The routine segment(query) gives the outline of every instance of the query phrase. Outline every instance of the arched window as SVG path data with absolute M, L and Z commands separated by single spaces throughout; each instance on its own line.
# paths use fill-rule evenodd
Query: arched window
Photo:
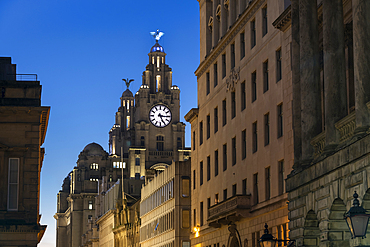
M 164 136 L 160 135 L 156 137 L 157 142 L 156 143 L 156 147 L 157 151 L 163 151 L 164 149 Z
M 92 163 L 90 166 L 90 170 L 98 170 L 99 169 L 99 165 L 96 163 Z

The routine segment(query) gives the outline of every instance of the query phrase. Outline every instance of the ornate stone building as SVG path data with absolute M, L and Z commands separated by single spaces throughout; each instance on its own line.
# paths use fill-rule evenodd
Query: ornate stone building
M 342 215 L 352 206 L 354 190 L 358 193 L 364 209 L 370 209 L 369 173 L 370 169 L 369 129 L 370 121 L 370 75 L 369 64 L 370 6 L 369 1 L 353 0 L 332 0 L 312 1 L 294 0 L 291 7 L 292 25 L 292 66 L 294 137 L 294 150 L 295 162 L 294 169 L 286 181 L 289 203 L 290 237 L 296 240 L 296 246 L 370 246 L 370 239 L 352 239 Z
M 293 167 L 293 140 L 291 107 L 292 95 L 289 18 L 282 20 L 278 19 L 287 11 L 291 1 L 275 0 L 255 0 L 251 1 L 233 0 L 198 0 L 200 8 L 200 64 L 195 73 L 198 80 L 198 107 L 191 110 L 184 118 L 191 123 L 192 149 L 191 169 L 192 176 L 191 193 L 192 227 L 191 246 L 233 247 L 238 246 L 259 246 L 258 240 L 263 233 L 264 223 L 268 224 L 273 235 L 282 239 L 288 239 L 288 214 L 287 197 L 284 180 Z M 273 24 L 284 31 L 274 28 Z
M 0 86 L 1 90 L 0 95 L 0 151 L 0 246 L 36 246 L 41 240 L 46 229 L 46 225 L 40 225 L 40 221 L 41 215 L 39 211 L 40 195 L 40 174 L 43 163 L 45 150 L 41 147 L 44 143 L 49 117 L 50 107 L 41 106 L 41 86 L 36 74 L 16 74 L 16 65 L 11 63 L 11 57 L 0 57 Z

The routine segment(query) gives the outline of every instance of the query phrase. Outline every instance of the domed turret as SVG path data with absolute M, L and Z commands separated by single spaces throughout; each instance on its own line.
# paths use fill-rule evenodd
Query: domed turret
M 102 147 L 98 144 L 93 142 L 94 143 L 91 143 L 85 146 L 86 147 L 83 150 L 83 152 L 87 153 L 85 154 L 89 156 L 98 155 L 104 155 L 106 153 Z
M 133 97 L 133 93 L 127 88 L 122 94 L 122 97 Z
M 164 54 L 164 49 L 160 44 L 159 46 L 158 40 L 152 48 L 151 48 L 150 52 L 163 52 Z

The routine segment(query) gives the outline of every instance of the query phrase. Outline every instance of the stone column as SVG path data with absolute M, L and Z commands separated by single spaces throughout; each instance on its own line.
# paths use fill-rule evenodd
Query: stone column
M 232 26 L 236 19 L 236 0 L 230 0 L 229 3 L 229 26 Z
M 293 125 L 294 151 L 294 163 L 300 162 L 302 153 L 301 126 L 301 105 L 300 74 L 300 48 L 299 41 L 300 37 L 299 28 L 299 0 L 292 0 L 291 5 L 291 17 L 292 19 L 291 23 L 292 41 L 292 76 L 293 96 L 293 100 L 292 104 L 293 110 Z
M 352 0 L 353 31 L 354 64 L 354 74 L 355 96 L 356 120 L 356 132 L 362 132 L 368 130 L 370 123 L 370 115 L 366 105 L 370 98 L 369 96 L 370 92 L 370 0 Z
M 340 136 L 339 132 L 335 129 L 335 123 L 347 114 L 346 82 L 345 54 L 344 49 L 345 45 L 344 40 L 343 7 L 342 0 L 323 0 L 323 40 L 324 62 L 324 75 L 325 107 L 325 118 L 326 144 L 325 151 L 333 151 L 339 142 Z
M 310 143 L 311 139 L 321 132 L 321 106 L 320 83 L 319 45 L 318 44 L 318 29 L 317 6 L 316 1 L 308 0 L 299 0 L 300 48 L 300 65 L 301 99 L 301 105 L 302 155 L 302 161 L 305 163 L 312 159 L 314 149 L 313 148 Z
M 218 5 L 218 1 L 214 0 L 213 1 L 213 39 L 212 46 L 215 47 L 218 43 L 219 37 L 219 28 L 220 22 L 216 14 L 216 12 Z
M 226 0 L 221 0 L 221 35 L 219 36 L 223 37 L 226 33 L 228 28 L 228 15 L 229 15 L 228 11 L 225 7 L 224 2 Z

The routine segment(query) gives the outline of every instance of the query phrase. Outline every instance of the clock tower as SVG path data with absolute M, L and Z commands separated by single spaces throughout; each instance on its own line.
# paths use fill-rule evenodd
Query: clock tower
M 188 159 L 190 153 L 190 149 L 184 149 L 185 139 L 185 124 L 180 121 L 180 91 L 178 86 L 172 84 L 172 70 L 166 63 L 166 54 L 163 47 L 158 42 L 159 38 L 156 38 L 156 43 L 150 50 L 149 55 L 149 62 L 145 70 L 142 75 L 142 84 L 134 96 L 128 88 L 129 84 L 126 80 L 127 90 L 123 92 L 121 99 L 121 104 L 116 114 L 115 123 L 109 133 L 109 140 L 110 158 L 126 162 L 126 173 L 130 178 L 143 179 L 151 179 L 155 173 L 163 170 L 174 161 L 182 161 Z

